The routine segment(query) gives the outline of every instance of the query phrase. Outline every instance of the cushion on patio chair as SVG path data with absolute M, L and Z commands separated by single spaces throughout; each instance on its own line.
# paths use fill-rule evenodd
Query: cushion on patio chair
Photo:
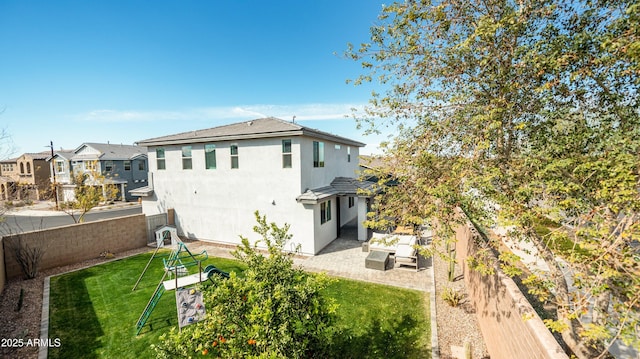
M 413 245 L 404 244 L 400 244 L 397 246 L 394 258 L 395 262 L 393 267 L 400 265 L 406 265 L 415 267 L 417 271 L 418 269 L 417 250 L 414 245 L 415 245 L 415 240 Z

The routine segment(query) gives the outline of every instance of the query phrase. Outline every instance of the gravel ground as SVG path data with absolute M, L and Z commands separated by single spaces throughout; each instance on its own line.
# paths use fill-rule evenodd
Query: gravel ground
M 467 299 L 467 294 L 460 266 L 456 264 L 454 282 L 448 282 L 448 265 L 445 260 L 435 255 L 434 258 L 434 272 L 436 287 L 436 299 L 438 343 L 440 350 L 440 357 L 443 359 L 456 358 L 465 358 L 452 351 L 452 347 L 457 347 L 462 348 L 467 341 L 470 344 L 472 352 L 472 359 L 490 358 L 478 325 L 475 309 Z M 457 307 L 453 307 L 446 303 L 442 298 L 442 292 L 447 286 L 464 294 L 464 299 Z

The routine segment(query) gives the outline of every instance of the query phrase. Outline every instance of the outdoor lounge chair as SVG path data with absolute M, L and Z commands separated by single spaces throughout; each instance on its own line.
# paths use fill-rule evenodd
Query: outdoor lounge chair
M 394 267 L 403 265 L 415 267 L 416 271 L 418 271 L 418 251 L 416 247 L 417 241 L 416 237 L 412 237 L 412 240 L 407 243 L 398 243 L 396 247 L 394 258 Z

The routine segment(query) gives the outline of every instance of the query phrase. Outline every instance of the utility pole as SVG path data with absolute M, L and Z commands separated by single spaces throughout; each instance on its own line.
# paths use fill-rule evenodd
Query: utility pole
M 54 159 L 54 150 L 53 143 L 54 142 L 50 141 L 51 157 L 51 163 L 53 182 L 53 192 L 55 200 L 55 207 L 56 211 L 59 210 L 58 197 L 57 193 L 56 172 L 55 164 Z

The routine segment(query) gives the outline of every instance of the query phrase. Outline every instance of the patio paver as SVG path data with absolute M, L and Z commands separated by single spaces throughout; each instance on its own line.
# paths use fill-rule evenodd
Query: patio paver
M 314 256 L 296 256 L 293 262 L 310 271 L 327 273 L 328 275 L 376 283 L 423 291 L 434 291 L 434 286 L 432 273 L 433 269 L 431 258 L 425 258 L 419 257 L 419 272 L 412 268 L 393 268 L 393 260 L 390 258 L 386 271 L 365 268 L 365 260 L 369 252 L 362 252 L 362 242 L 351 238 L 337 238 L 318 254 Z M 201 241 L 187 241 L 187 245 L 192 252 L 206 249 L 209 255 L 228 258 L 232 258 L 230 252 L 234 249 L 211 242 Z

